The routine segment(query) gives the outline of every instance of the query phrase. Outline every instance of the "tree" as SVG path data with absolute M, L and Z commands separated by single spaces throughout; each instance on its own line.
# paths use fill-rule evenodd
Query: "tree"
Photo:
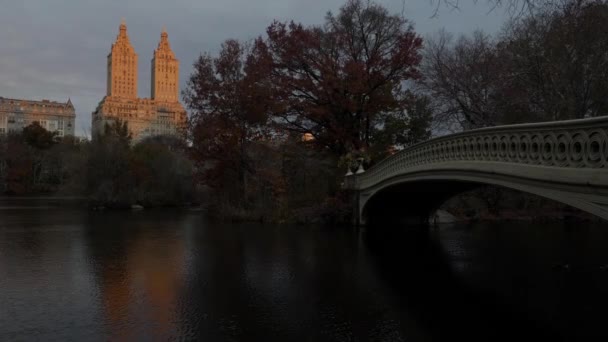
M 500 96 L 503 75 L 502 62 L 496 52 L 495 44 L 491 38 L 480 31 L 473 32 L 472 37 L 462 36 L 454 44 L 450 34 L 441 30 L 434 38 L 428 40 L 424 53 L 423 72 L 425 77 L 421 83 L 423 88 L 436 103 L 436 119 L 446 124 L 447 128 L 468 129 L 495 125 L 504 122 L 497 112 L 497 101 Z
M 59 137 L 53 132 L 49 132 L 37 123 L 26 126 L 20 133 L 11 133 L 0 138 L 0 193 L 25 195 L 30 194 L 53 193 L 74 194 L 82 189 L 78 185 L 83 165 L 81 161 L 83 143 L 71 136 L 65 137 Z
M 49 171 L 45 181 L 51 186 L 55 188 L 57 193 L 61 195 L 83 195 L 86 182 L 86 173 L 82 171 L 86 168 L 86 162 L 88 157 L 88 153 L 89 142 L 84 139 L 72 136 L 64 136 L 52 147 L 47 151 L 47 170 Z
M 512 89 L 519 89 L 520 102 L 526 103 L 525 111 L 542 120 L 559 120 L 590 117 L 604 115 L 608 109 L 608 33 L 608 29 L 605 24 L 608 19 L 608 2 L 600 0 L 572 0 L 565 3 L 559 8 L 540 11 L 522 20 L 511 22 L 506 28 L 499 45 L 501 58 L 510 71 L 511 79 L 505 85 Z
M 109 139 L 118 141 L 122 145 L 129 146 L 132 140 L 132 134 L 128 127 L 128 122 L 124 121 L 119 118 L 117 118 L 110 123 L 106 122 L 104 126 L 104 134 L 99 138 L 107 140 Z
M 436 119 L 450 128 L 463 129 L 514 123 L 574 119 L 603 115 L 608 108 L 608 30 L 604 24 L 608 19 L 608 5 L 606 1 L 583 1 L 571 0 L 559 7 L 547 7 L 524 18 L 511 21 L 505 28 L 503 34 L 494 39 L 478 31 L 470 37 L 464 36 L 454 43 L 446 33 L 441 33 L 434 39 L 429 40 L 425 51 L 423 88 L 434 101 Z
M 392 15 L 383 7 L 377 4 L 360 0 L 349 0 L 336 15 L 328 13 L 322 26 L 305 27 L 301 24 L 275 22 L 267 28 L 267 38 L 257 38 L 254 47 L 254 60 L 259 70 L 268 71 L 274 106 L 269 107 L 279 128 L 302 134 L 309 133 L 313 135 L 316 143 L 329 149 L 339 156 L 353 150 L 366 149 L 372 144 L 374 136 L 383 124 L 379 120 L 382 113 L 403 111 L 409 98 L 405 82 L 419 78 L 417 66 L 421 58 L 419 52 L 423 41 L 413 30 L 406 19 L 398 15 Z
M 50 132 L 43 127 L 36 121 L 23 128 L 22 136 L 26 143 L 31 146 L 38 149 L 47 149 L 54 145 L 56 141 L 57 134 L 54 132 Z
M 97 205 L 103 205 L 111 207 L 127 207 L 135 202 L 135 195 L 132 189 L 134 187 L 135 181 L 132 170 L 130 167 L 130 147 L 131 135 L 129 131 L 127 122 L 118 119 L 110 124 L 106 123 L 104 127 L 104 134 L 95 137 L 88 150 L 89 156 L 86 162 L 86 174 L 87 176 L 86 189 L 91 201 Z
M 2 152 L 0 156 L 2 157 L 3 181 L 3 192 L 10 195 L 14 194 L 21 195 L 31 192 L 33 186 L 34 180 L 35 149 L 24 142 L 22 134 L 10 134 L 7 136 L 3 137 Z
M 486 3 L 491 6 L 492 10 L 501 7 L 507 10 L 512 16 L 517 17 L 530 12 L 559 1 L 549 0 L 485 0 Z M 430 2 L 435 4 L 435 15 L 437 15 L 439 9 L 442 5 L 451 9 L 458 9 L 460 4 L 460 0 L 432 0 Z M 477 0 L 472 0 L 473 3 L 478 3 L 483 1 Z
M 267 86 L 260 77 L 259 65 L 252 65 L 253 54 L 247 45 L 234 40 L 228 40 L 222 44 L 219 56 L 201 55 L 194 65 L 194 70 L 183 93 L 184 101 L 192 112 L 189 131 L 192 144 L 191 151 L 203 183 L 212 187 L 225 190 L 224 194 L 233 202 L 242 201 L 247 175 L 255 172 L 252 161 L 247 152 L 253 143 L 268 137 L 267 116 L 268 111 L 266 98 Z
M 382 113 L 382 119 L 383 125 L 375 135 L 372 147 L 370 149 L 371 158 L 374 160 L 380 160 L 397 150 L 428 140 L 431 136 L 431 125 L 433 117 L 433 112 L 430 107 L 430 99 L 423 95 L 412 96 L 406 109 L 400 112 Z
M 166 136 L 156 136 L 144 139 L 132 148 L 129 168 L 133 174 L 135 198 L 136 202 L 146 206 L 159 206 L 180 204 L 192 201 L 193 197 L 192 163 L 187 156 L 187 148 L 182 140 L 176 137 Z

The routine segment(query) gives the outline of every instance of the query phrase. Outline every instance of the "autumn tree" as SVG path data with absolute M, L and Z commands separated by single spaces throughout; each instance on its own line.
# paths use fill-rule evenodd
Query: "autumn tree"
M 192 154 L 200 174 L 200 181 L 211 187 L 225 190 L 224 194 L 234 203 L 242 200 L 246 185 L 247 175 L 256 172 L 249 151 L 252 144 L 267 137 L 267 116 L 268 110 L 266 97 L 267 87 L 260 71 L 260 66 L 252 63 L 253 53 L 246 44 L 233 40 L 228 40 L 222 44 L 218 57 L 207 54 L 201 55 L 194 64 L 194 70 L 183 93 L 184 100 L 191 112 L 190 127 L 190 138 L 192 142 Z
M 420 77 L 417 67 L 421 58 L 419 51 L 423 42 L 404 17 L 391 14 L 381 5 L 361 0 L 349 0 L 336 15 L 328 13 L 322 26 L 308 26 L 292 22 L 275 22 L 268 27 L 266 37 L 261 37 L 255 41 L 255 63 L 270 72 L 273 105 L 269 108 L 272 112 L 274 122 L 282 129 L 301 134 L 309 133 L 313 135 L 317 144 L 328 148 L 339 156 L 354 150 L 365 149 L 372 145 L 382 125 L 382 113 L 403 112 L 408 100 L 407 82 Z

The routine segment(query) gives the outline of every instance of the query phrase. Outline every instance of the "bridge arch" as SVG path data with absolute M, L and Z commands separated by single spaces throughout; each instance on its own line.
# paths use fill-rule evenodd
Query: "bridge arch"
M 439 171 L 431 174 L 420 174 L 397 177 L 374 188 L 360 194 L 359 210 L 361 223 L 366 224 L 371 220 L 379 218 L 383 221 L 396 222 L 406 220 L 406 222 L 423 223 L 444 203 L 451 197 L 469 190 L 488 185 L 500 187 L 535 195 L 565 204 L 608 220 L 608 212 L 605 207 L 597 203 L 597 194 L 582 194 L 577 190 L 566 187 L 549 189 L 548 185 L 541 182 L 523 182 L 519 179 L 495 174 L 486 174 L 475 172 L 455 172 L 451 171 L 443 172 Z
M 561 202 L 608 220 L 608 117 L 590 119 L 493 127 L 440 137 L 408 148 L 382 161 L 365 172 L 347 176 L 345 180 L 345 188 L 352 190 L 356 193 L 355 222 L 364 224 L 371 211 L 389 218 L 392 210 L 406 210 L 417 211 L 420 218 L 446 197 L 483 184 L 499 186 L 533 194 Z

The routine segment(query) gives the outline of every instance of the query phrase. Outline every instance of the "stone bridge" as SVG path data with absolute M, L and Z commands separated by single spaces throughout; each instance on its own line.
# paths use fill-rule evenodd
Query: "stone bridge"
M 588 119 L 491 127 L 444 136 L 411 146 L 374 165 L 365 172 L 360 166 L 354 175 L 349 170 L 344 182 L 344 189 L 354 190 L 355 222 L 360 225 L 376 221 L 388 222 L 417 221 L 426 222 L 431 214 L 446 200 L 459 193 L 483 185 L 494 185 L 533 194 L 561 202 L 608 220 L 608 116 Z

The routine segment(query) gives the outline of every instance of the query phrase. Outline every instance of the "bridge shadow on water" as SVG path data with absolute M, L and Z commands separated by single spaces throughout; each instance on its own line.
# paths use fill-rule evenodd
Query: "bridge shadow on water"
M 565 338 L 531 320 L 525 310 L 516 307 L 505 298 L 489 291 L 474 288 L 463 280 L 450 262 L 450 257 L 438 240 L 433 237 L 432 228 L 425 226 L 396 227 L 384 225 L 369 227 L 363 232 L 366 245 L 380 277 L 394 292 L 399 305 L 407 310 L 430 335 L 433 340 L 446 341 L 516 341 L 526 339 L 542 341 L 559 341 Z

